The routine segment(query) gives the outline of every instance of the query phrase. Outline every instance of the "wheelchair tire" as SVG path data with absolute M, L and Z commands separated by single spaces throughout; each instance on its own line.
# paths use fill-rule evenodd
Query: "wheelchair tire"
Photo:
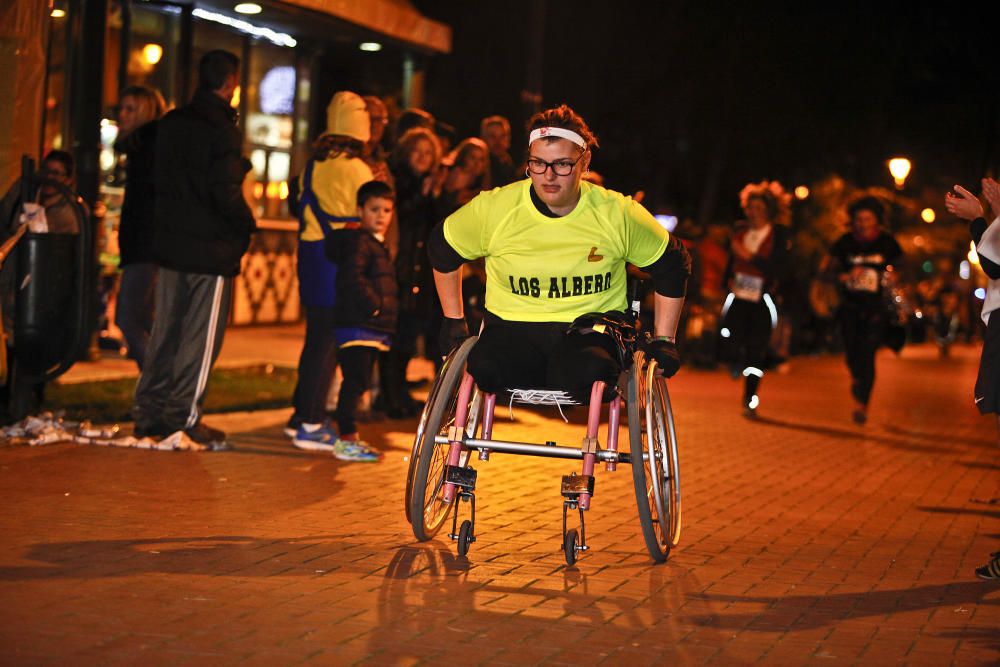
M 679 543 L 681 510 L 676 431 L 665 378 L 656 376 L 656 362 L 651 360 L 647 363 L 643 351 L 635 353 L 628 384 L 628 400 L 629 432 L 633 477 L 640 523 L 648 551 L 655 562 L 665 562 L 672 547 Z
M 466 556 L 472 541 L 472 524 L 470 520 L 464 520 L 461 525 L 458 535 L 457 542 L 457 551 L 459 556 Z
M 575 529 L 569 529 L 564 536 L 564 543 L 563 548 L 566 562 L 569 567 L 575 565 L 577 558 L 577 547 L 579 544 L 579 540 L 578 531 Z
M 455 501 L 445 503 L 442 497 L 447 451 L 447 447 L 436 445 L 435 436 L 446 435 L 449 427 L 454 424 L 459 391 L 469 353 L 478 337 L 471 337 L 450 353 L 440 371 L 420 419 L 411 456 L 406 488 L 407 517 L 417 540 L 425 541 L 434 537 L 444 523 Z M 479 390 L 474 390 L 470 403 L 466 434 L 473 437 L 478 426 L 480 398 Z M 464 451 L 459 465 L 467 466 L 471 457 L 469 451 Z

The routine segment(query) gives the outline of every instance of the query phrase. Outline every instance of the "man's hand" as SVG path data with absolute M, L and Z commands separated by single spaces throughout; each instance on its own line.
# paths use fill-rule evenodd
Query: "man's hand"
M 470 335 L 465 318 L 454 318 L 444 317 L 439 334 L 439 350 L 442 356 L 447 356 L 451 350 L 457 346 Z
M 663 376 L 668 378 L 674 376 L 678 371 L 680 367 L 680 357 L 675 342 L 661 338 L 657 338 L 647 342 L 644 347 L 646 352 L 649 357 L 656 361 Z
M 991 207 L 993 215 L 1000 218 L 1000 182 L 990 178 L 982 178 L 983 195 Z
M 981 204 L 977 198 L 969 191 L 959 185 L 955 185 L 954 190 L 958 193 L 958 197 L 950 192 L 946 193 L 945 202 L 946 209 L 957 217 L 970 221 L 983 216 L 984 212 Z

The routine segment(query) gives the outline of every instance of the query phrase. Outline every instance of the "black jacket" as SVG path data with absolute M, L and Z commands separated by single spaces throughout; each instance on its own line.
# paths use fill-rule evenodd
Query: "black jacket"
M 242 180 L 250 165 L 241 155 L 242 137 L 235 124 L 236 113 L 226 102 L 209 91 L 199 90 L 190 104 L 167 114 L 160 122 L 156 144 L 156 158 L 154 167 L 156 200 L 154 256 L 158 264 L 172 270 L 232 277 L 239 273 L 241 257 L 248 247 L 251 233 L 256 229 L 255 221 L 242 193 Z
M 400 305 L 403 310 L 422 316 L 428 316 L 434 311 L 437 296 L 426 246 L 430 232 L 437 219 L 434 198 L 422 192 L 422 179 L 413 176 L 412 172 L 405 165 L 393 172 L 396 186 L 396 207 L 398 235 L 398 248 L 395 263 L 400 291 Z
M 113 149 L 127 156 L 126 171 L 126 185 L 119 226 L 119 242 L 122 266 L 134 263 L 154 261 L 153 247 L 154 241 L 155 190 L 154 185 L 154 160 L 158 121 L 152 121 L 143 125 L 116 141 Z
M 338 230 L 331 233 L 326 240 L 326 253 L 330 260 L 338 265 L 336 288 L 336 300 L 334 321 L 337 326 L 362 326 L 379 331 L 391 333 L 395 332 L 399 307 L 395 271 L 386 246 L 368 232 L 357 230 Z

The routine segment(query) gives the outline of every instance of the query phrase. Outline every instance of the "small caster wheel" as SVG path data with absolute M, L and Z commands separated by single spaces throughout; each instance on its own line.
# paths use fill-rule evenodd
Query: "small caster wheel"
M 566 562 L 569 566 L 573 566 L 577 559 L 577 548 L 579 544 L 578 533 L 576 529 L 571 529 L 564 535 L 564 550 Z
M 465 520 L 461 525 L 458 535 L 458 543 L 457 548 L 459 556 L 465 556 L 468 552 L 470 544 L 473 540 L 472 531 L 472 524 L 470 520 Z

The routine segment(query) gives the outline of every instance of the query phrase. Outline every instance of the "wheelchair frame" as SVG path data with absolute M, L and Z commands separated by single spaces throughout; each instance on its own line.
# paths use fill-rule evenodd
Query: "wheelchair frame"
M 666 380 L 656 374 L 657 365 L 640 350 L 633 353 L 631 366 L 623 372 L 627 378 L 624 400 L 627 405 L 630 452 L 618 451 L 618 437 L 623 397 L 620 392 L 610 403 L 606 447 L 602 449 L 598 440 L 605 383 L 597 380 L 591 387 L 586 434 L 578 447 L 559 445 L 551 441 L 541 444 L 497 440 L 492 437 L 496 395 L 481 393 L 466 370 L 466 359 L 479 337 L 471 337 L 450 352 L 433 384 L 419 422 L 409 463 L 405 499 L 407 516 L 417 540 L 426 541 L 436 536 L 454 507 L 450 538 L 457 541 L 459 555 L 466 555 L 475 537 L 475 488 L 477 471 L 471 467 L 472 451 L 478 451 L 479 460 L 488 461 L 492 452 L 582 460 L 582 473 L 563 476 L 560 489 L 563 500 L 563 535 L 562 546 L 567 564 L 575 564 L 578 553 L 588 550 L 583 514 L 589 509 L 595 486 L 594 472 L 597 462 L 605 462 L 607 471 L 615 471 L 618 463 L 631 464 L 640 523 L 647 549 L 656 563 L 664 562 L 680 538 L 681 506 L 677 440 Z M 564 393 L 537 391 L 529 404 L 573 404 L 545 394 Z M 470 502 L 470 518 L 458 525 L 458 500 Z M 579 530 L 567 527 L 570 510 L 579 511 Z

